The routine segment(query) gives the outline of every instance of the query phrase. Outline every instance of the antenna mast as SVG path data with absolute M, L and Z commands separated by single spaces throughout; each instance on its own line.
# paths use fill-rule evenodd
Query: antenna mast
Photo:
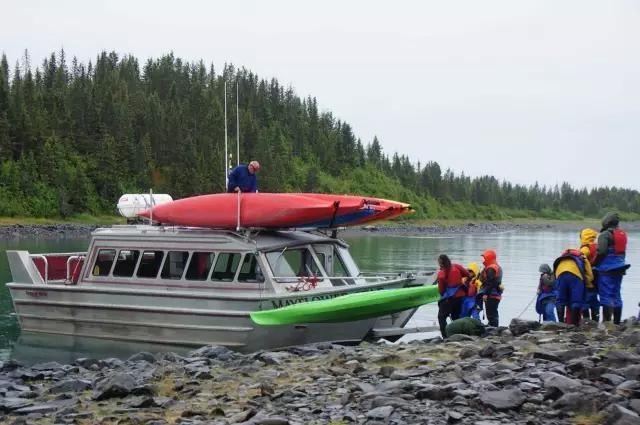
M 240 148 L 239 135 L 239 113 L 240 115 L 239 108 L 239 80 L 237 77 L 236 86 L 236 125 L 237 129 L 236 131 L 237 141 L 236 139 L 237 145 L 237 165 L 239 165 L 239 152 Z
M 224 88 L 224 116 L 225 144 L 224 167 L 224 172 L 225 184 L 224 191 L 227 192 L 228 182 L 228 145 L 227 122 L 227 83 L 225 79 Z

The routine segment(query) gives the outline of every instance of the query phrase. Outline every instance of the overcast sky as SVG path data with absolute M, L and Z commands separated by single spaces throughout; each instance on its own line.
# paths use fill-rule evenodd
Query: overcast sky
M 351 124 L 365 144 L 377 135 L 387 153 L 406 153 L 414 161 L 437 160 L 443 167 L 474 176 L 489 174 L 518 183 L 554 184 L 565 180 L 577 186 L 619 185 L 640 190 L 640 2 L 634 0 L 518 1 L 314 1 L 136 1 L 35 1 L 5 2 L 0 17 L 0 48 L 14 64 L 27 48 L 35 65 L 52 51 L 64 47 L 67 55 L 85 62 L 102 50 L 133 54 L 141 60 L 170 52 L 189 60 L 202 59 L 219 67 L 226 61 L 248 68 L 264 78 L 276 77 L 281 83 L 293 86 L 300 96 L 315 95 L 322 109 Z

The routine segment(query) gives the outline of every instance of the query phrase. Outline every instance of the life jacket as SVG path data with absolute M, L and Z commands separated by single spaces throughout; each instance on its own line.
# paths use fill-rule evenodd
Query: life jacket
M 585 265 L 585 258 L 581 251 L 574 249 L 567 249 L 554 261 L 553 266 L 554 270 L 556 270 L 561 262 L 565 260 L 570 259 L 575 262 L 581 274 L 583 282 L 586 282 Z
M 555 278 L 551 280 L 552 279 L 545 279 L 546 273 L 544 273 L 540 275 L 539 284 L 538 288 L 541 294 L 544 293 L 551 293 L 553 292 L 555 288 L 554 289 Z M 550 284 L 548 283 L 551 282 Z
M 627 241 L 627 234 L 622 230 L 618 228 L 612 230 L 613 242 L 613 246 L 610 248 L 615 255 L 625 255 L 626 251 Z
M 479 294 L 495 297 L 501 297 L 503 290 L 501 289 L 502 279 L 502 275 L 503 275 L 501 267 L 496 263 L 485 266 L 479 277 L 483 284 Z M 489 280 L 487 273 L 487 269 L 493 269 L 495 272 L 495 287 L 489 288 L 486 287 Z
M 463 282 L 461 273 L 459 269 L 460 266 L 456 264 L 452 264 L 450 269 L 446 273 L 444 270 L 440 270 L 438 274 L 438 280 L 443 280 L 445 284 L 444 292 L 441 295 L 441 300 L 449 298 L 464 296 L 464 294 L 458 294 L 462 290 L 466 294 L 467 287 Z
M 582 246 L 588 248 L 588 255 L 586 255 L 587 260 L 592 264 L 593 264 L 597 256 L 597 243 L 589 243 L 591 244 L 584 245 Z

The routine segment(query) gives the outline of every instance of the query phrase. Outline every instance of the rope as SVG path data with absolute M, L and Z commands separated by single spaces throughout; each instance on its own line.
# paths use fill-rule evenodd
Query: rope
M 532 299 L 523 310 L 517 317 L 518 318 L 520 318 L 529 308 L 536 299 L 537 299 L 538 295 L 539 294 L 535 294 L 535 295 Z

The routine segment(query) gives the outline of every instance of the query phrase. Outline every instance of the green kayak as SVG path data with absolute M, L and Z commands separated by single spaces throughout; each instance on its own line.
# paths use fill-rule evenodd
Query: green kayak
M 430 285 L 417 287 L 360 292 L 346 295 L 327 300 L 313 301 L 270 310 L 252 312 L 250 316 L 257 325 L 280 325 L 306 323 L 330 323 L 352 321 L 377 317 L 413 308 L 429 303 L 437 301 L 440 297 L 437 286 Z

